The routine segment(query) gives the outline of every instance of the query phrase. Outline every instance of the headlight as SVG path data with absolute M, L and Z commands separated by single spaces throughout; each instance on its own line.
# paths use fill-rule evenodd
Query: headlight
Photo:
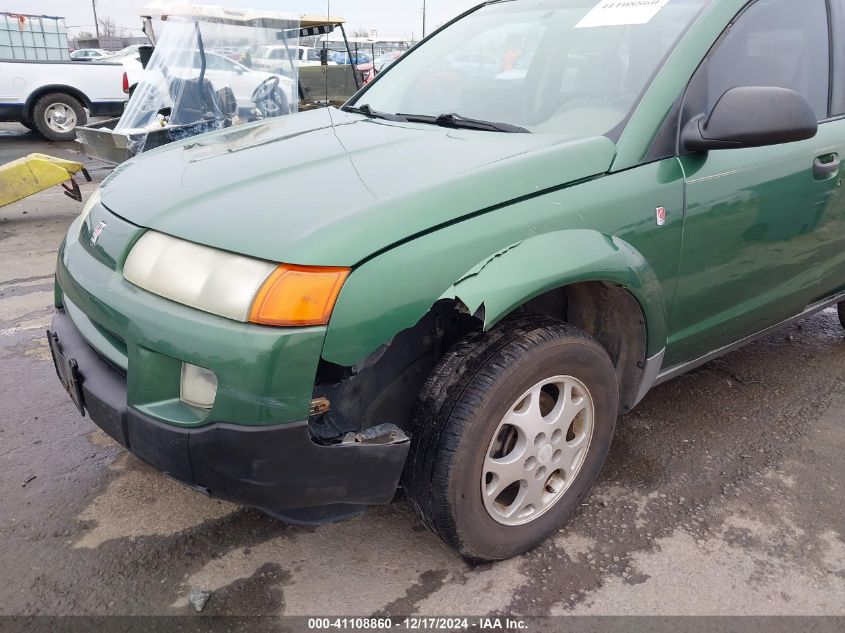
M 100 202 L 101 198 L 101 192 L 99 186 L 89 197 L 83 207 L 82 211 L 80 216 L 83 223 L 87 217 L 94 206 Z
M 344 281 L 350 272 L 348 268 L 307 267 L 283 265 L 237 255 L 189 242 L 149 230 L 134 246 L 125 262 L 123 274 L 129 282 L 150 292 L 188 306 L 223 317 L 243 322 L 290 327 L 327 324 Z

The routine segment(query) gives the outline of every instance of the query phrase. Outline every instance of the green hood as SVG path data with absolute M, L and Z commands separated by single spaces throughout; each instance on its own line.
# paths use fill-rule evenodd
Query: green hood
M 371 120 L 332 109 L 322 109 L 268 122 L 227 130 L 154 150 L 120 166 L 102 187 L 102 201 L 111 211 L 133 223 L 191 241 L 268 260 L 295 264 L 351 266 L 397 243 L 463 217 L 541 191 L 606 172 L 614 159 L 615 145 L 605 137 L 577 139 L 548 135 L 510 134 L 448 129 L 434 126 Z

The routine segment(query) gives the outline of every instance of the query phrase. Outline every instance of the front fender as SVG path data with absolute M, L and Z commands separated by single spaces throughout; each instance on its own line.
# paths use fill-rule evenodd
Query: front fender
M 648 348 L 650 355 L 665 348 L 667 337 L 665 300 L 656 275 L 643 256 L 624 240 L 589 229 L 559 230 L 537 236 L 530 225 L 511 235 L 511 246 L 502 249 L 501 233 L 481 234 L 465 224 L 436 232 L 392 250 L 366 263 L 351 275 L 340 296 L 330 323 L 323 351 L 323 359 L 339 365 L 350 366 L 358 364 L 402 331 L 415 325 L 439 299 L 459 299 L 474 312 L 483 305 L 485 313 L 485 327 L 491 327 L 521 304 L 549 290 L 581 281 L 601 281 L 625 286 L 639 302 L 647 321 Z M 487 255 L 479 261 L 481 252 Z
M 661 285 L 650 265 L 630 244 L 616 237 L 587 229 L 573 229 L 543 234 L 518 243 L 486 259 L 465 274 L 442 295 L 439 299 L 457 299 L 464 303 L 474 315 L 483 307 L 484 329 L 489 329 L 524 303 L 548 291 L 578 282 L 595 281 L 607 282 L 625 287 L 637 300 L 645 316 L 650 351 L 664 348 L 667 337 L 667 313 Z

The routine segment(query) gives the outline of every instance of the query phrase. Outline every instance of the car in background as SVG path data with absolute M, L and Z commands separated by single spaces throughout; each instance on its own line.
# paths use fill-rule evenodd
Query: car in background
M 127 74 L 128 94 L 132 95 L 139 82 L 144 69 L 141 56 L 141 49 L 144 45 L 133 45 L 124 48 L 110 56 L 107 60 L 111 63 L 118 63 L 123 66 Z
M 287 75 L 258 70 L 249 68 L 220 54 L 206 52 L 206 76 L 216 90 L 226 86 L 231 87 L 237 101 L 239 111 L 243 112 L 254 108 L 253 96 L 256 90 L 260 85 L 278 80 L 279 85 L 289 104 L 295 103 L 293 92 L 293 81 Z M 191 68 L 179 69 L 175 72 L 189 71 L 200 68 L 201 62 L 199 53 L 195 53 Z
M 102 49 L 78 49 L 69 54 L 72 61 L 89 61 L 111 57 L 111 53 Z
M 227 86 L 231 88 L 237 102 L 239 112 L 244 116 L 255 107 L 253 97 L 258 86 L 278 80 L 278 84 L 289 104 L 294 103 L 293 81 L 285 75 L 251 69 L 220 54 L 206 51 L 206 77 L 211 83 L 214 89 L 218 90 Z M 130 95 L 134 94 L 143 77 L 144 70 L 137 52 L 133 55 L 113 59 L 122 63 L 126 71 Z M 186 78 L 192 77 L 201 66 L 200 52 L 194 52 L 192 56 L 181 56 L 181 65 L 168 65 L 168 71 L 176 76 Z
M 282 45 L 267 45 L 258 48 L 251 57 L 251 63 L 253 68 L 277 73 L 292 74 L 292 65 L 290 59 L 291 54 L 296 56 L 296 67 L 321 66 L 321 49 L 303 46 L 289 47 Z M 330 66 L 334 64 L 333 60 L 329 62 Z
M 364 64 L 358 65 L 357 69 L 361 74 L 364 84 L 368 84 L 374 80 L 378 74 L 382 72 L 401 57 L 404 52 L 398 51 L 383 54 L 377 58 L 372 62 Z
M 384 54 L 376 58 L 374 62 L 375 69 L 377 73 L 381 72 L 400 58 L 406 51 L 392 51 Z
M 123 66 L 127 77 L 127 87 L 130 98 L 141 79 L 144 69 L 141 59 L 139 50 L 135 47 L 129 47 L 111 56 L 108 61 L 112 63 L 116 63 Z
M 143 45 L 138 44 L 134 45 L 131 45 L 119 50 L 119 51 L 109 54 L 114 57 L 134 56 L 138 54 Z
M 263 47 L 260 45 L 256 45 L 246 45 L 236 48 L 229 54 L 224 55 L 228 58 L 245 65 L 251 68 L 252 60 L 256 55 L 256 53 Z
M 359 66 L 364 64 L 368 64 L 372 62 L 372 57 L 362 52 L 357 52 L 352 55 L 345 51 L 330 51 L 329 56 L 330 60 L 339 65 L 351 65 Z
M 240 62 L 243 56 L 242 49 L 238 47 L 219 47 L 215 48 L 213 52 L 217 54 L 232 60 Z

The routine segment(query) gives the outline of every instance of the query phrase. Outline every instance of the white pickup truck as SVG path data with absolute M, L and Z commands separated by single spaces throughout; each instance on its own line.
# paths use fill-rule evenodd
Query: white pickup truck
M 26 61 L 0 59 L 0 121 L 18 122 L 54 141 L 71 140 L 75 137 L 75 127 L 86 124 L 88 116 L 118 116 L 123 112 L 128 96 L 128 83 L 123 65 L 118 63 L 98 62 L 85 63 L 66 61 Z

